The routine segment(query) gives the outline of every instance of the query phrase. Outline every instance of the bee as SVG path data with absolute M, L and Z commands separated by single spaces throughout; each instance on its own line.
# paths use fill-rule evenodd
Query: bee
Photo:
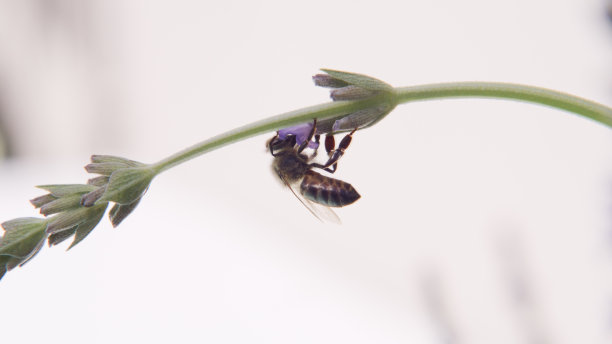
M 268 141 L 268 148 L 274 159 L 272 167 L 281 180 L 306 207 L 309 211 L 319 219 L 339 223 L 339 218 L 330 207 L 342 207 L 353 203 L 361 197 L 352 185 L 344 181 L 326 176 L 313 170 L 318 169 L 331 173 L 336 172 L 338 160 L 343 156 L 351 141 L 356 128 L 344 137 L 336 149 L 334 136 L 327 134 L 325 140 L 325 148 L 329 158 L 325 164 L 320 164 L 312 161 L 317 154 L 320 137 L 316 132 L 316 118 L 307 136 L 298 142 L 298 135 L 288 134 L 281 139 L 278 134 Z M 307 155 L 303 152 L 308 147 L 315 149 L 311 155 Z

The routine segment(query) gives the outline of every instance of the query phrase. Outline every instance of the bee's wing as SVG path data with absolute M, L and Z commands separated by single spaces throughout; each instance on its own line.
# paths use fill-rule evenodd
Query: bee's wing
M 299 189 L 299 183 L 289 183 L 283 178 L 281 178 L 283 181 L 289 188 L 292 192 L 309 211 L 322 222 L 329 222 L 339 224 L 341 223 L 340 219 L 336 213 L 329 207 L 322 205 L 318 204 L 307 199 L 302 195 Z

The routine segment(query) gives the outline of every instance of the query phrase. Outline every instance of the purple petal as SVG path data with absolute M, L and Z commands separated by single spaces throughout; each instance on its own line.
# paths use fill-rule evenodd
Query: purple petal
M 310 148 L 314 150 L 317 150 L 319 146 L 319 143 L 314 141 L 310 141 L 308 144 L 308 148 Z
M 310 133 L 312 129 L 313 123 L 309 122 L 310 123 L 305 123 L 290 127 L 282 129 L 278 131 L 278 136 L 280 140 L 285 140 L 290 135 L 295 136 L 297 145 L 300 145 L 307 140 Z M 308 147 L 313 149 L 317 149 L 319 145 L 316 142 L 312 141 L 308 143 Z

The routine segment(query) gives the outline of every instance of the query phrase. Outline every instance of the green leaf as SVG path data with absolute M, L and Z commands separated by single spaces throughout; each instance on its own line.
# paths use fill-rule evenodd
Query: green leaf
M 389 91 L 394 90 L 392 86 L 378 79 L 368 76 L 362 74 L 352 73 L 328 69 L 320 69 L 335 78 L 343 81 L 349 84 L 361 87 L 362 88 L 374 91 Z

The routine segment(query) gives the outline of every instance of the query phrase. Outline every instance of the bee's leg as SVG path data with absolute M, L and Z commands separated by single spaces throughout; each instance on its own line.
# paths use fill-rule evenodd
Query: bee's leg
M 276 156 L 278 155 L 274 153 L 274 146 L 278 144 L 278 134 L 277 134 L 268 141 L 268 148 L 272 156 Z
M 337 162 L 343 155 L 345 151 L 349 146 L 351 142 L 353 133 L 358 129 L 356 128 L 345 136 L 341 141 L 337 149 L 334 149 L 334 140 L 332 135 L 326 136 L 326 150 L 330 156 L 327 162 L 323 165 L 315 163 L 310 166 L 322 169 L 328 172 L 333 173 L 337 170 Z
M 325 141 L 325 148 L 328 155 L 329 156 L 331 156 L 331 154 L 335 148 L 335 140 L 333 135 L 331 134 L 326 134 Z
M 288 146 L 292 148 L 295 146 L 295 142 L 296 142 L 295 136 L 291 135 L 290 135 L 284 140 L 280 140 L 278 134 L 268 141 L 268 147 L 270 151 L 270 152 L 274 157 L 278 156 L 278 153 L 274 153 Z
M 306 162 L 307 162 L 313 159 L 317 156 L 318 152 L 318 148 L 313 150 L 315 151 L 309 156 L 308 156 L 305 154 L 298 153 L 299 156 Z M 320 136 L 321 135 L 318 134 L 314 135 L 314 141 L 317 145 L 317 148 L 320 142 Z
M 333 135 L 331 134 L 326 134 L 325 141 L 325 148 L 329 159 L 330 158 L 331 158 L 333 153 L 335 149 L 335 139 Z M 329 173 L 334 173 L 337 168 L 337 162 L 332 165 L 330 169 L 326 169 Z
M 317 121 L 316 117 L 313 121 L 313 125 L 311 130 L 306 140 L 300 144 L 300 145 L 297 152 L 299 154 L 306 148 L 315 135 L 316 131 L 316 125 Z
M 318 148 L 320 141 L 320 135 L 318 134 L 317 133 L 314 137 L 315 142 L 317 146 L 317 150 L 316 148 L 313 153 L 310 157 L 310 159 L 312 159 L 316 157 L 318 152 Z

